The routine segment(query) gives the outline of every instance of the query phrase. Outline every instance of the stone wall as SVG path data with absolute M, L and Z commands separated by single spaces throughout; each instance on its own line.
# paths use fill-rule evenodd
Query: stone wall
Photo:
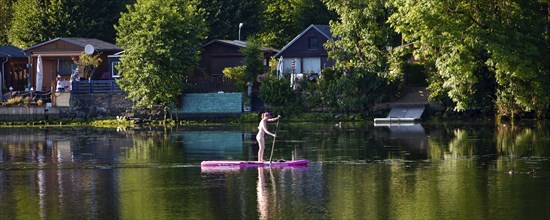
M 114 93 L 110 94 L 107 93 L 103 94 L 71 94 L 70 101 L 70 106 L 67 113 L 71 114 L 75 114 L 74 116 L 78 118 L 90 118 L 113 117 L 122 115 L 126 110 L 131 108 L 133 104 L 130 100 L 126 98 L 124 93 Z

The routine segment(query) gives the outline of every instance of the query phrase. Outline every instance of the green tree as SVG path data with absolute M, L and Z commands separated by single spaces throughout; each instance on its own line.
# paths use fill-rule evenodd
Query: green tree
M 199 6 L 205 9 L 206 13 L 206 21 L 208 24 L 209 30 L 208 39 L 231 39 L 235 40 L 238 39 L 239 23 L 243 23 L 243 27 L 241 29 L 241 39 L 245 39 L 258 32 L 260 26 L 262 6 L 263 5 L 256 0 L 202 0 Z
M 127 94 L 128 98 L 134 101 L 137 107 L 144 107 L 148 108 L 158 105 L 167 105 L 176 101 L 182 94 L 186 86 L 185 80 L 189 73 L 198 62 L 199 54 L 197 49 L 205 37 L 206 31 L 206 26 L 203 16 L 203 11 L 199 9 L 194 1 L 176 0 L 138 0 L 136 4 L 128 7 L 128 12 L 122 14 L 119 23 L 115 28 L 117 32 L 117 44 L 126 50 L 121 59 L 121 75 L 120 86 Z
M 248 82 L 252 83 L 258 75 L 263 73 L 264 71 L 263 61 L 264 59 L 260 43 L 256 39 L 250 38 L 247 42 L 247 46 L 240 49 L 241 52 L 244 56 L 243 62 L 243 66 L 245 66 L 245 76 Z
M 122 12 L 126 12 L 126 5 L 135 3 L 135 0 L 69 0 L 64 4 L 70 9 L 70 18 L 72 26 L 67 29 L 71 34 L 71 37 L 95 38 L 109 42 L 115 42 L 116 34 L 114 27 L 117 24 Z
M 125 4 L 134 0 L 71 0 L 46 0 L 42 1 L 30 0 L 18 0 L 13 6 L 13 16 L 10 28 L 8 32 L 8 39 L 10 43 L 19 47 L 24 48 L 37 43 L 60 37 L 75 37 L 96 38 L 110 42 L 114 42 L 115 34 L 113 25 L 117 23 L 120 16 L 120 12 L 124 10 Z
M 339 15 L 339 19 L 330 23 L 332 33 L 336 40 L 325 43 L 330 58 L 336 61 L 335 68 L 343 74 L 335 74 L 335 79 L 331 81 L 338 84 L 342 89 L 333 89 L 332 92 L 340 92 L 338 100 L 347 102 L 338 104 L 342 110 L 351 111 L 362 110 L 370 104 L 388 98 L 388 94 L 397 93 L 396 86 L 400 85 L 403 78 L 402 71 L 390 71 L 390 58 L 392 54 L 386 49 L 394 42 L 395 34 L 386 22 L 389 9 L 385 7 L 385 0 L 371 0 L 367 1 L 361 0 L 325 0 L 328 8 L 334 10 Z
M 262 84 L 260 86 L 260 92 L 259 96 L 264 102 L 270 106 L 272 111 L 278 114 L 287 115 L 293 115 L 301 112 L 302 108 L 300 94 L 296 92 L 291 88 L 289 80 L 284 78 L 279 79 L 278 77 L 273 74 L 269 74 L 262 80 Z
M 263 6 L 260 29 L 256 36 L 261 41 L 264 46 L 270 46 L 276 48 L 281 48 L 283 47 L 311 24 L 328 24 L 329 20 L 337 18 L 335 13 L 331 11 L 323 4 L 322 0 L 263 0 Z
M 9 42 L 13 45 L 21 48 L 25 48 L 31 45 L 48 39 L 45 35 L 47 26 L 44 17 L 46 10 L 43 4 L 35 0 L 18 0 L 13 6 L 13 15 L 11 25 L 11 27 L 8 32 L 8 36 Z
M 80 76 L 84 79 L 91 79 L 95 70 L 99 65 L 101 62 L 101 58 L 97 55 L 91 55 L 87 54 L 83 51 L 82 53 L 79 57 L 77 64 Z
M 254 82 L 254 81 L 258 75 L 264 72 L 263 61 L 263 56 L 261 48 L 258 41 L 252 38 L 247 41 L 247 46 L 240 49 L 240 51 L 244 56 L 242 63 L 242 66 L 228 68 L 224 69 L 224 75 L 230 79 L 235 80 L 237 89 L 243 91 L 246 89 L 246 85 Z
M 549 7 L 547 2 L 514 0 L 510 1 L 496 0 L 467 1 L 435 0 L 390 0 L 391 4 L 398 9 L 391 15 L 390 22 L 406 41 L 415 42 L 417 56 L 421 56 L 426 62 L 427 66 L 433 66 L 431 85 L 432 96 L 442 97 L 446 96 L 454 102 L 455 110 L 482 109 L 493 104 L 499 114 L 511 116 L 521 111 L 535 111 L 539 113 L 545 112 L 548 107 L 549 99 L 548 38 L 548 12 L 540 9 Z
M 10 28 L 11 19 L 12 15 L 12 8 L 11 1 L 7 0 L 0 0 L 0 45 L 8 45 L 8 31 Z
M 241 66 L 227 68 L 223 70 L 224 75 L 230 79 L 235 80 L 237 90 L 244 92 L 243 99 L 247 105 L 250 98 L 245 91 L 248 85 L 252 85 L 259 74 L 264 73 L 264 68 L 262 60 L 264 59 L 260 44 L 257 40 L 253 38 L 249 38 L 246 47 L 242 47 L 240 51 L 244 56 Z
M 73 10 L 67 0 L 54 0 L 44 1 L 20 0 L 15 3 L 13 10 L 14 13 L 11 27 L 8 34 L 9 40 L 13 45 L 23 48 L 30 46 L 37 43 L 60 37 L 70 37 L 74 31 L 70 28 L 74 27 L 75 22 L 71 18 L 71 14 Z

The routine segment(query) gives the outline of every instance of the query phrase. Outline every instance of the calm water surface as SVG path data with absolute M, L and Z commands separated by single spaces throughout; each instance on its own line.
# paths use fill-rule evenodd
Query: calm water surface
M 125 129 L 69 128 L 0 128 L 0 219 L 546 219 L 550 218 L 550 132 L 546 124 L 536 124 L 497 126 L 493 124 L 419 124 L 408 126 L 375 126 L 370 123 L 291 124 L 282 122 L 279 128 L 274 154 L 275 159 L 307 159 L 312 162 L 306 167 L 284 168 L 201 169 L 200 162 L 204 160 L 256 160 L 255 124 L 239 126 L 208 126 L 167 129 L 157 128 Z M 266 158 L 270 155 L 271 139 L 267 138 Z

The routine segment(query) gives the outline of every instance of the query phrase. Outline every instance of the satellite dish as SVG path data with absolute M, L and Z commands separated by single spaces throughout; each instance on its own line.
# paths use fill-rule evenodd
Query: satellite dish
M 93 46 L 94 45 L 88 44 L 85 46 L 85 53 L 91 55 L 94 53 L 95 49 Z

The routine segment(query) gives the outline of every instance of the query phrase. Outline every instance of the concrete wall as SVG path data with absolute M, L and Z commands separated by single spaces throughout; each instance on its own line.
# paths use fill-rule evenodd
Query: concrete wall
M 242 93 L 192 93 L 190 94 L 186 94 L 183 100 L 183 104 L 182 108 L 172 110 L 173 113 L 241 113 L 243 108 L 242 105 Z
M 59 118 L 59 108 L 30 107 L 19 106 L 15 107 L 0 107 L 0 121 L 22 121 L 41 120 Z
M 126 98 L 124 93 L 100 94 L 77 94 L 63 93 L 57 97 L 57 105 L 50 108 L 34 106 L 28 107 L 0 107 L 0 121 L 22 121 L 43 120 L 60 119 L 58 118 L 70 119 L 77 118 L 81 119 L 100 118 L 110 118 L 123 115 L 126 111 L 132 109 L 133 103 Z M 221 117 L 229 115 L 240 115 L 243 109 L 242 102 L 242 93 L 199 93 L 195 94 L 187 94 L 183 99 L 183 107 L 172 109 L 172 113 L 181 116 L 180 119 L 193 118 L 210 118 Z

